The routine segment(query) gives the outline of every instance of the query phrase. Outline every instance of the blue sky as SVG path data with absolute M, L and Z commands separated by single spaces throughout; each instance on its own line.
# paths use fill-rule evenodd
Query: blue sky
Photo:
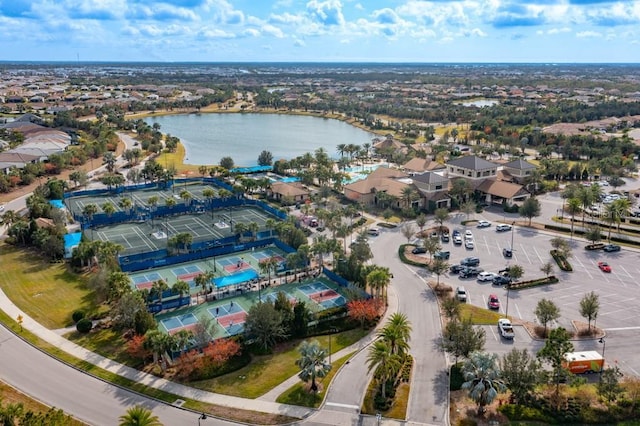
M 188 61 L 219 62 L 223 61 L 404 62 L 640 62 L 640 0 L 611 1 L 595 0 L 322 0 L 0 0 L 0 60 L 65 61 L 137 61 L 177 62 Z

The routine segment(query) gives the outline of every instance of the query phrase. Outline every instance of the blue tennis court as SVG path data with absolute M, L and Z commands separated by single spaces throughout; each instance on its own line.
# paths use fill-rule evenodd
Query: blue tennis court
M 265 294 L 262 295 L 262 300 L 270 303 L 274 303 L 277 299 L 278 297 L 278 293 L 283 293 L 288 301 L 292 303 L 292 304 L 296 302 L 296 298 L 295 298 L 288 293 L 283 291 L 276 291 L 278 292 L 273 292 Z
M 198 272 L 202 272 L 202 270 L 196 265 L 188 265 L 181 267 L 177 268 L 173 268 L 172 271 L 176 276 L 179 276 L 191 274 Z
M 241 333 L 244 332 L 244 323 L 240 323 L 240 324 L 233 323 L 225 327 L 226 330 L 229 335 L 233 336 Z
M 256 260 L 265 259 L 272 257 L 272 255 L 271 254 L 266 252 L 267 251 L 257 251 L 259 252 L 254 252 L 251 254 Z
M 232 305 L 228 304 L 208 308 L 207 310 L 211 315 L 212 317 L 216 317 L 230 315 L 238 313 L 245 312 L 237 303 Z
M 326 309 L 337 307 L 340 307 L 346 305 L 347 301 L 345 297 L 343 296 L 339 296 L 339 297 L 322 301 L 318 303 Z
M 231 257 L 219 259 L 218 258 L 217 263 L 223 266 L 231 265 L 235 265 L 241 262 L 243 262 L 241 258 L 237 256 L 233 256 Z
M 195 315 L 191 313 L 187 314 L 173 317 L 169 317 L 161 320 L 160 322 L 165 328 L 169 332 L 177 331 L 186 327 L 196 324 L 198 321 Z
M 298 289 L 307 295 L 319 292 L 321 291 L 330 290 L 330 288 L 323 283 L 321 282 L 313 282 L 299 287 Z

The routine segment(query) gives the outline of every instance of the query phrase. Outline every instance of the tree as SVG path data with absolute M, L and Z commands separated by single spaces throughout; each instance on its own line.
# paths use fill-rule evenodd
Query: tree
M 310 390 L 315 394 L 318 389 L 316 378 L 322 378 L 326 376 L 331 369 L 332 365 L 324 361 L 328 355 L 327 349 L 320 348 L 319 342 L 315 340 L 310 342 L 306 341 L 303 341 L 298 349 L 301 355 L 301 356 L 296 362 L 296 364 L 301 370 L 298 377 L 305 382 L 311 381 Z
M 609 403 L 616 400 L 617 398 L 624 390 L 620 383 L 620 379 L 624 376 L 620 370 L 619 367 L 615 366 L 602 370 L 601 378 L 597 386 L 598 393 L 601 397 L 606 398 Z
M 462 367 L 462 374 L 465 381 L 460 388 L 469 390 L 469 397 L 476 402 L 478 409 L 478 414 L 482 415 L 485 406 L 491 404 L 498 394 L 506 391 L 506 387 L 500 376 L 500 372 L 497 362 L 498 358 L 496 354 L 481 353 L 476 351 L 470 354 L 469 358 Z
M 405 314 L 396 312 L 397 313 L 392 314 L 386 324 L 378 333 L 378 337 L 388 342 L 392 353 L 401 356 L 403 360 L 409 348 L 410 335 L 412 330 L 411 324 Z
M 436 258 L 429 266 L 429 270 L 437 276 L 437 285 L 439 285 L 439 280 L 440 276 L 448 270 L 450 265 L 445 260 L 440 258 Z
M 442 228 L 445 221 L 449 220 L 449 211 L 445 208 L 439 208 L 435 210 L 434 215 L 434 221 L 438 224 L 439 228 L 438 232 L 442 232 Z
M 599 297 L 594 291 L 588 293 L 581 299 L 580 304 L 580 315 L 588 320 L 588 333 L 591 334 L 591 320 L 595 321 L 598 315 L 600 306 L 599 303 Z
M 432 257 L 436 252 L 437 252 L 441 250 L 441 246 L 437 238 L 435 238 L 427 237 L 423 239 L 423 246 L 429 255 L 429 260 L 431 263 Z
M 602 235 L 600 226 L 596 225 L 592 225 L 594 226 L 588 226 L 584 235 L 586 239 L 594 244 L 601 240 L 602 239 Z
M 534 312 L 539 321 L 544 327 L 544 334 L 546 337 L 547 331 L 547 326 L 549 322 L 556 320 L 560 317 L 560 313 L 559 309 L 553 301 L 543 298 L 538 303 Z
M 247 315 L 245 322 L 245 333 L 249 336 L 254 336 L 258 344 L 265 350 L 271 349 L 276 342 L 287 337 L 286 327 L 283 321 L 282 314 L 275 309 L 272 303 L 264 302 L 259 302 L 251 307 Z
M 556 386 L 556 397 L 559 393 L 559 384 L 566 379 L 569 373 L 563 366 L 565 359 L 565 354 L 574 350 L 574 346 L 570 341 L 570 335 L 564 328 L 560 327 L 551 331 L 549 337 L 545 342 L 544 346 L 537 354 L 537 358 L 550 364 L 552 368 L 552 381 Z
M 456 321 L 459 319 L 461 308 L 461 304 L 456 297 L 446 297 L 442 303 L 442 309 L 444 313 L 446 318 L 451 321 Z
M 376 297 L 380 297 L 386 293 L 386 289 L 390 282 L 391 275 L 388 268 L 376 266 L 367 276 L 366 279 L 367 284 L 372 291 L 372 293 L 375 289 Z
M 234 168 L 234 162 L 232 158 L 227 156 L 220 158 L 220 163 L 219 163 L 221 167 L 227 170 L 230 170 Z
M 264 150 L 259 154 L 258 159 L 258 165 L 261 166 L 269 166 L 272 164 L 273 160 L 273 156 L 271 152 L 266 150 Z
M 369 347 L 369 351 L 367 356 L 368 372 L 374 371 L 374 376 L 380 384 L 382 398 L 386 400 L 386 386 L 387 382 L 397 375 L 402 366 L 402 361 L 399 355 L 393 353 L 389 342 L 382 340 L 377 340 Z
M 540 268 L 541 272 L 543 272 L 548 278 L 552 273 L 554 268 L 552 264 L 553 263 L 547 262 Z
M 574 227 L 575 215 L 579 212 L 581 211 L 582 205 L 580 200 L 576 198 L 570 198 L 567 203 L 566 208 L 567 212 L 571 215 L 571 234 L 573 237 Z
M 466 216 L 466 217 L 468 221 L 470 215 L 474 213 L 476 210 L 477 205 L 476 204 L 473 200 L 467 200 L 460 205 L 460 211 L 462 211 Z
M 571 257 L 571 248 L 569 242 L 565 238 L 559 237 L 555 237 L 550 240 L 552 248 L 556 250 L 560 255 L 567 258 Z
M 416 218 L 415 223 L 416 221 L 416 224 L 419 228 L 420 232 L 422 232 L 424 227 L 425 227 L 427 220 L 426 216 L 424 214 L 420 213 Z
M 459 357 L 468 357 L 471 352 L 483 350 L 486 339 L 485 331 L 481 328 L 475 328 L 469 316 L 459 321 L 452 321 L 446 324 L 441 342 L 442 350 L 455 356 L 456 362 Z
M 524 405 L 529 397 L 534 391 L 540 380 L 541 374 L 541 367 L 540 362 L 530 355 L 527 349 L 519 350 L 515 348 L 503 356 L 500 363 L 501 376 L 505 384 L 511 392 L 516 404 Z
M 179 280 L 175 282 L 171 288 L 173 293 L 177 293 L 179 295 L 179 299 L 183 299 L 182 298 L 184 294 L 189 294 L 190 292 L 190 288 L 189 284 L 185 281 L 181 280 Z
M 107 282 L 108 299 L 109 303 L 113 304 L 117 303 L 124 294 L 132 291 L 130 278 L 126 273 L 118 271 L 114 271 L 109 274 Z
M 153 415 L 152 411 L 140 405 L 137 405 L 133 407 L 128 409 L 125 415 L 120 416 L 119 420 L 120 420 L 119 426 L 162 426 L 162 424 L 157 416 Z
M 516 281 L 522 277 L 524 273 L 524 269 L 519 265 L 513 265 L 507 268 L 507 273 L 510 278 L 514 281 Z
M 533 217 L 538 217 L 541 213 L 541 207 L 539 201 L 535 197 L 531 197 L 526 200 L 522 204 L 519 209 L 520 216 L 525 217 L 529 219 L 529 226 L 531 225 L 531 221 Z
M 360 322 L 362 328 L 365 329 L 365 324 L 373 322 L 380 314 L 380 299 L 370 298 L 371 299 L 352 300 L 347 303 L 347 315 L 354 320 Z
M 114 328 L 117 330 L 134 330 L 136 323 L 136 318 L 139 312 L 147 312 L 147 307 L 140 292 L 135 292 L 131 291 L 123 294 L 113 307 L 110 312 L 113 322 Z
M 407 240 L 407 242 L 409 242 L 415 233 L 415 229 L 411 223 L 404 223 L 401 227 L 401 231 L 403 235 Z
M 150 330 L 145 334 L 145 349 L 147 349 L 151 352 L 153 356 L 153 360 L 154 364 L 158 364 L 160 359 L 164 353 L 171 349 L 174 344 L 173 338 L 169 335 L 162 332 L 156 329 Z M 163 371 L 165 363 L 164 363 L 163 361 L 162 366 Z

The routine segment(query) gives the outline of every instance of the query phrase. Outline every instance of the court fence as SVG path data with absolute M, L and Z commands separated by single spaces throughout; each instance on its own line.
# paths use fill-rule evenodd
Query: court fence
M 178 308 L 182 306 L 189 305 L 191 302 L 191 296 L 186 296 L 181 298 L 179 297 L 173 299 L 165 300 L 163 299 L 161 303 L 160 302 L 156 302 L 148 304 L 147 307 L 148 311 L 153 314 L 160 312 L 163 310 L 170 309 Z M 168 295 L 172 294 L 170 290 Z M 165 292 L 164 291 L 163 296 L 164 297 Z
M 123 272 L 134 272 L 147 269 L 166 266 L 220 256 L 237 252 L 274 245 L 287 254 L 296 252 L 296 250 L 274 237 L 238 244 L 235 237 L 228 237 L 230 238 L 210 241 L 205 246 L 199 245 L 199 250 L 192 250 L 188 253 L 183 253 L 172 255 L 165 249 L 149 252 L 119 256 L 118 261 Z
M 257 207 L 281 220 L 287 220 L 286 213 L 269 205 L 261 200 L 248 199 L 240 194 L 225 198 L 216 198 L 201 200 L 191 200 L 178 203 L 172 206 L 162 205 L 150 206 L 134 202 L 130 209 L 109 214 L 100 212 L 88 217 L 81 212 L 74 211 L 69 208 L 75 220 L 79 222 L 83 230 L 93 227 L 112 225 L 128 222 L 143 222 L 172 215 L 193 214 L 199 214 L 209 211 L 234 207 L 253 206 Z M 154 183 L 108 189 L 101 189 L 78 191 L 64 194 L 65 202 L 74 197 L 87 196 L 107 196 L 120 194 L 124 192 L 123 188 L 130 192 L 143 189 L 158 188 L 158 184 Z M 193 180 L 197 182 L 201 181 L 223 187 L 230 187 L 225 183 L 209 177 L 201 180 Z

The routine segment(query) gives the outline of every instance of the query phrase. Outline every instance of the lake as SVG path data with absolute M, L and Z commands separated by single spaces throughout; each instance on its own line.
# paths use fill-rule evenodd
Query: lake
M 353 144 L 361 146 L 365 143 L 371 143 L 376 134 L 368 132 L 338 120 L 307 116 L 272 114 L 228 113 L 221 114 L 209 113 L 149 117 L 144 120 L 149 124 L 158 123 L 163 133 L 178 137 L 186 148 L 185 163 L 197 165 L 208 164 L 219 164 L 221 158 L 227 156 L 232 158 L 236 166 L 255 166 L 261 150 L 271 151 L 274 159 L 291 159 L 323 147 L 330 157 L 338 158 L 336 147 L 340 144 Z

